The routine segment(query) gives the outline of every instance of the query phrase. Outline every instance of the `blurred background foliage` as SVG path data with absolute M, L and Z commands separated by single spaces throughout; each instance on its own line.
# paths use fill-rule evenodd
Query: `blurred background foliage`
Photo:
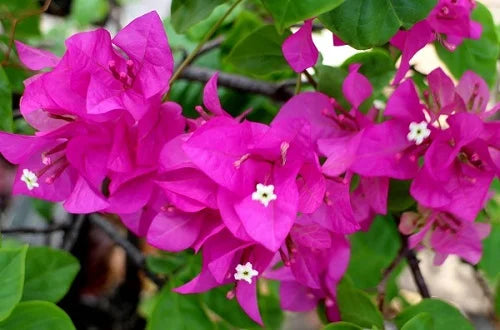
M 4 236 L 0 250 L 0 329 L 34 329 L 32 323 L 44 319 L 35 329 L 71 329 L 74 325 L 78 329 L 260 329 L 245 314 L 235 301 L 226 299 L 227 288 L 223 287 L 201 295 L 185 296 L 175 294 L 170 290 L 195 276 L 201 266 L 200 256 L 189 252 L 173 255 L 153 249 L 124 230 L 117 219 L 110 217 L 106 221 L 114 226 L 119 236 L 145 255 L 144 264 L 133 262 L 125 252 L 122 243 L 103 229 L 99 222 L 67 215 L 57 205 L 22 197 L 11 198 L 10 192 L 14 169 L 2 160 L 0 166 L 0 206 Z M 363 63 L 361 71 L 374 85 L 374 94 L 363 107 L 366 111 L 375 100 L 385 102 L 391 90 L 387 87 L 394 74 L 398 53 L 387 44 L 387 35 L 373 35 L 373 39 L 362 40 L 346 26 L 338 26 L 338 15 L 349 17 L 351 8 L 334 9 L 344 1 L 308 0 L 311 5 L 297 16 L 281 12 L 284 0 L 247 0 L 229 15 L 192 67 L 238 75 L 259 83 L 265 82 L 277 90 L 269 95 L 258 95 L 222 85 L 219 91 L 223 107 L 234 116 L 253 108 L 248 119 L 264 122 L 272 120 L 287 95 L 292 95 L 297 78 L 282 56 L 281 45 L 290 32 L 287 27 L 306 18 L 323 14 L 315 26 L 317 42 L 331 41 L 331 34 L 324 38 L 323 24 L 366 51 L 347 56 L 345 51 L 322 52 L 323 60 L 311 73 L 320 90 L 346 105 L 340 89 L 350 63 Z M 403 261 L 387 281 L 386 300 L 389 306 L 383 316 L 376 307 L 375 298 L 383 273 L 401 249 L 401 240 L 393 217 L 378 217 L 369 231 L 351 235 L 352 255 L 346 278 L 339 288 L 339 306 L 345 323 L 328 325 L 325 329 L 384 328 L 384 319 L 398 316 L 387 327 L 396 326 L 402 329 L 472 329 L 472 325 L 458 311 L 457 307 L 474 319 L 476 328 L 492 329 L 500 314 L 500 183 L 495 181 L 491 200 L 480 218 L 492 224 L 492 234 L 484 242 L 484 258 L 471 274 L 467 269 L 473 268 L 459 261 L 451 271 L 467 273 L 466 280 L 452 284 L 459 290 L 472 278 L 479 281 L 481 289 L 475 298 L 479 307 L 471 310 L 460 304 L 460 298 L 452 299 L 456 307 L 435 299 L 420 302 Z M 29 134 L 34 132 L 19 115 L 19 103 L 23 90 L 23 80 L 34 74 L 21 66 L 12 45 L 13 38 L 61 55 L 65 52 L 64 40 L 73 33 L 102 26 L 115 31 L 146 10 L 157 9 L 164 18 L 164 25 L 178 65 L 196 46 L 206 33 L 226 12 L 233 1 L 217 0 L 174 0 L 170 9 L 170 1 L 114 0 L 0 0 L 0 129 Z M 432 59 L 438 67 L 442 62 L 457 79 L 469 68 L 484 76 L 497 96 L 498 61 L 500 48 L 500 30 L 487 7 L 479 4 L 473 17 L 484 25 L 484 33 L 480 40 L 468 40 L 452 54 L 436 44 L 437 57 Z M 262 282 L 259 287 L 260 307 L 267 329 L 316 329 L 322 327 L 322 320 L 314 314 L 285 315 L 279 306 L 279 289 L 275 282 Z M 203 77 L 182 76 L 171 88 L 170 98 L 181 104 L 187 117 L 197 116 L 194 107 L 202 103 Z M 395 213 L 414 207 L 403 181 L 391 184 L 390 208 Z M 161 288 L 145 276 L 146 271 L 167 283 Z M 423 85 L 423 72 L 416 63 L 413 77 Z M 430 266 L 424 273 L 432 283 L 434 270 Z M 304 79 L 301 90 L 313 90 L 311 83 Z M 329 57 L 337 57 L 338 66 L 327 65 Z M 366 29 L 377 25 L 377 20 L 366 22 Z M 29 234 L 18 229 L 33 229 Z

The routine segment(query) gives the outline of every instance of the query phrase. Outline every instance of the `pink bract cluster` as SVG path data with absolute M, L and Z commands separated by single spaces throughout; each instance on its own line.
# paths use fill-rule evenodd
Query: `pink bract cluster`
M 500 122 L 489 121 L 499 106 L 487 110 L 489 93 L 485 82 L 472 72 L 466 73 L 457 85 L 439 69 L 428 76 L 428 88 L 420 98 L 412 80 L 405 80 L 393 93 L 382 116 L 374 107 L 364 114 L 360 109 L 372 95 L 372 85 L 359 71 L 360 65 L 353 65 L 341 88 L 350 108 L 323 94 L 315 92 L 302 93 L 288 101 L 269 125 L 232 117 L 223 109 L 217 94 L 217 74 L 207 83 L 197 119 L 184 119 L 180 106 L 172 102 L 162 103 L 173 68 L 173 60 L 161 20 L 155 12 L 134 20 L 113 38 L 104 30 L 76 34 L 66 41 L 67 50 L 63 58 L 17 43 L 21 61 L 32 70 L 51 68 L 29 79 L 21 103 L 22 116 L 37 130 L 34 136 L 0 133 L 0 152 L 11 162 L 19 165 L 14 192 L 64 204 L 71 213 L 117 213 L 126 226 L 159 249 L 176 252 L 191 248 L 203 255 L 203 269 L 197 277 L 174 291 L 181 293 L 202 292 L 221 285 L 234 284 L 227 297 L 235 297 L 252 320 L 262 323 L 257 302 L 257 280 L 263 278 L 281 281 L 281 306 L 286 310 L 307 311 L 324 301 L 329 320 L 340 319 L 336 303 L 336 286 L 346 272 L 351 249 L 346 235 L 369 228 L 376 214 L 386 214 L 390 179 L 411 180 L 411 194 L 419 204 L 418 211 L 403 213 L 399 229 L 410 237 L 411 248 L 429 241 L 436 254 L 436 263 L 440 263 L 450 254 L 456 254 L 475 264 L 481 256 L 481 240 L 489 231 L 488 225 L 475 223 L 475 218 L 488 199 L 490 185 L 500 168 Z
M 440 0 L 426 19 L 416 23 L 408 30 L 401 30 L 391 38 L 390 43 L 402 52 L 401 62 L 393 82 L 396 86 L 403 80 L 410 68 L 410 61 L 416 53 L 427 45 L 437 40 L 448 50 L 453 51 L 466 39 L 479 39 L 482 32 L 482 25 L 472 20 L 471 14 L 476 6 L 475 0 Z M 286 39 L 282 47 L 284 57 L 296 72 L 301 72 L 315 65 L 319 57 L 319 52 L 312 39 L 313 19 L 304 22 L 303 26 L 295 33 Z M 333 39 L 335 46 L 347 45 L 334 34 Z

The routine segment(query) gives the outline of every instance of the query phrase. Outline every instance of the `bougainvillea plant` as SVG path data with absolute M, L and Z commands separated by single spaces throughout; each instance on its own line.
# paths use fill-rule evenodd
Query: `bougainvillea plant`
M 163 21 L 155 10 L 140 16 L 114 34 L 101 27 L 67 37 L 59 55 L 33 46 L 22 36 L 14 43 L 17 19 L 2 21 L 6 28 L 12 25 L 12 37 L 2 63 L 30 73 L 20 90 L 18 121 L 29 124 L 0 132 L 0 154 L 17 168 L 12 193 L 60 204 L 67 213 L 89 220 L 117 219 L 140 240 L 147 242 L 156 257 L 136 261 L 162 290 L 147 315 L 149 329 L 279 327 L 281 311 L 303 312 L 317 309 L 328 329 L 384 329 L 384 319 L 402 329 L 473 329 L 457 309 L 431 297 L 414 253 L 431 249 L 435 266 L 454 255 L 489 275 L 493 272 L 500 214 L 490 210 L 500 172 L 500 106 L 491 95 L 500 43 L 488 9 L 472 0 L 377 1 L 343 0 L 173 1 L 171 18 Z M 53 327 L 72 328 L 71 321 L 55 304 L 64 294 L 52 299 L 31 292 L 33 284 L 22 277 L 18 293 L 10 293 L 6 303 L 0 297 L 0 328 L 32 328 L 22 316 L 30 312 L 34 319 L 44 320 L 43 311 L 58 314 Z M 341 67 L 330 67 L 317 63 L 320 57 L 313 31 L 331 30 L 329 57 L 345 45 L 367 50 L 348 59 Z M 13 267 L 33 272 L 35 247 L 1 247 L 0 264 L 4 273 Z M 407 262 L 423 301 L 413 307 L 408 300 L 397 308 L 390 301 L 403 298 L 398 292 L 395 279 Z M 446 66 L 424 74 L 413 67 L 413 56 L 433 43 Z M 489 241 L 484 270 L 477 267 L 483 253 L 483 242 L 492 231 L 496 241 Z M 41 10 L 22 15 L 31 17 L 51 8 L 49 0 Z M 269 309 L 277 292 L 279 296 L 279 311 Z M 79 268 L 69 275 L 68 288 Z M 204 81 L 203 86 L 185 81 Z

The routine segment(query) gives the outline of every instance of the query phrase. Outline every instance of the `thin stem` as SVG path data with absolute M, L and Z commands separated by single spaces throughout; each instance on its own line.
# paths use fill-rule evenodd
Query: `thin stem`
M 410 267 L 411 272 L 420 294 L 423 298 L 430 298 L 431 296 L 427 285 L 421 272 L 419 265 L 419 261 L 416 256 L 413 250 L 408 250 L 408 252 L 406 256 L 406 258 Z
M 5 66 L 9 61 L 12 50 L 14 45 L 15 35 L 18 23 L 23 20 L 29 17 L 41 14 L 46 11 L 47 11 L 51 4 L 52 0 L 45 0 L 45 1 L 41 8 L 37 10 L 31 10 L 26 12 L 19 17 L 11 18 L 12 22 L 11 31 L 10 29 L 8 47 L 4 55 L 4 58 L 0 64 L 0 65 Z
M 490 286 L 487 281 L 481 273 L 477 265 L 472 264 L 467 262 L 473 269 L 474 273 L 474 276 L 484 295 L 487 299 L 489 303 L 490 307 L 489 313 L 489 317 L 494 323 L 500 321 L 495 314 L 495 296 L 490 287 Z
M 316 91 L 318 87 L 318 85 L 317 83 L 311 75 L 307 70 L 304 70 L 303 73 L 306 77 L 308 81 L 313 87 Z
M 151 272 L 147 269 L 144 255 L 133 244 L 123 237 L 122 237 L 113 224 L 110 223 L 100 216 L 94 214 L 90 216 L 90 221 L 95 225 L 101 229 L 118 245 L 123 248 L 130 259 L 133 263 L 145 273 L 147 277 L 160 287 L 164 284 L 164 281 Z
M 219 86 L 223 86 L 240 92 L 258 94 L 266 96 L 278 101 L 288 101 L 293 95 L 293 88 L 296 84 L 296 80 L 287 80 L 275 83 L 253 79 L 239 75 L 219 72 L 218 82 Z M 198 67 L 190 65 L 181 74 L 180 79 L 183 79 L 191 81 L 197 81 L 205 83 L 211 78 L 216 71 L 210 69 Z
M 383 314 L 384 308 L 386 292 L 387 283 L 390 277 L 394 271 L 404 259 L 407 255 L 408 251 L 408 247 L 405 243 L 403 238 L 402 243 L 400 250 L 395 258 L 387 268 L 383 271 L 382 275 L 382 279 L 377 287 L 377 304 L 379 309 Z
M 297 79 L 295 91 L 295 95 L 299 94 L 301 90 L 302 82 L 302 75 L 303 74 L 299 73 Z
M 52 233 L 58 231 L 64 231 L 68 229 L 70 224 L 64 223 L 60 224 L 54 224 L 44 228 L 30 227 L 13 227 L 0 230 L 2 234 L 45 234 Z
M 216 23 L 208 32 L 191 53 L 182 63 L 177 69 L 173 75 L 170 81 L 170 86 L 172 86 L 175 81 L 179 78 L 182 72 L 192 61 L 198 54 L 204 45 L 213 35 L 220 27 L 225 20 L 230 14 L 243 0 L 236 0 L 235 2 L 226 12 Z M 165 101 L 169 95 L 167 93 L 163 100 Z
M 73 248 L 77 240 L 84 221 L 86 216 L 81 214 L 76 217 L 72 219 L 69 229 L 66 234 L 64 238 L 63 247 L 63 249 L 67 251 L 71 251 Z M 70 217 L 74 217 L 72 216 L 70 215 Z

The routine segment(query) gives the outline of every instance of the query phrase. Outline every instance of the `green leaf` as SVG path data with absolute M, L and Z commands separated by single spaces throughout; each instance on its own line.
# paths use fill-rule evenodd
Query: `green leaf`
M 337 322 L 329 324 L 322 329 L 324 330 L 361 330 L 362 328 L 354 324 L 346 322 Z
M 370 328 L 374 325 L 383 330 L 383 317 L 371 300 L 369 296 L 363 291 L 355 288 L 343 282 L 337 287 L 337 300 L 342 320 L 353 323 L 365 328 Z
M 320 19 L 324 25 L 348 44 L 357 49 L 366 49 L 385 44 L 396 34 L 400 27 L 408 28 L 417 22 L 426 17 L 431 10 L 436 5 L 437 0 L 349 0 L 333 10 L 320 16 Z
M 259 306 L 262 316 L 263 322 L 268 329 L 281 329 L 284 318 L 284 313 L 280 306 L 279 293 L 279 283 L 274 281 L 268 281 L 264 283 L 261 283 L 261 287 L 265 285 L 267 290 L 260 290 L 258 297 Z M 258 330 L 263 328 L 257 325 L 254 329 Z
M 71 13 L 72 18 L 74 18 L 79 26 L 84 27 L 89 25 L 104 20 L 110 9 L 109 6 L 109 1 L 105 0 L 73 0 L 72 4 Z
M 185 32 L 192 26 L 207 18 L 217 6 L 227 1 L 228 0 L 172 0 L 171 11 L 172 24 L 175 30 L 179 33 Z
M 347 70 L 343 68 L 322 65 L 317 66 L 318 76 L 318 91 L 328 95 L 334 98 L 345 108 L 351 107 L 343 95 L 342 88 L 343 82 L 347 76 L 348 72 Z
M 401 244 L 397 228 L 393 219 L 389 216 L 385 217 L 377 217 L 372 224 L 368 232 L 360 232 L 351 236 L 351 258 L 347 272 L 356 287 L 362 289 L 366 289 L 375 288 L 382 278 L 382 270 L 389 266 L 396 256 Z M 387 299 L 391 299 L 397 292 L 395 285 L 391 288 L 391 280 L 387 287 L 393 291 L 387 294 Z M 394 273 L 392 280 L 397 276 L 397 272 Z
M 483 5 L 478 3 L 477 7 L 472 14 L 472 19 L 481 23 L 483 30 L 480 40 L 473 40 L 467 39 L 452 53 L 439 44 L 436 46 L 438 54 L 454 76 L 458 79 L 468 70 L 471 70 L 483 77 L 492 88 L 496 78 L 496 65 L 500 50 L 500 45 L 493 18 L 488 9 Z
M 209 330 L 213 329 L 212 323 L 201 306 L 200 296 L 194 295 L 182 295 L 171 291 L 172 287 L 166 286 L 161 291 L 160 296 L 155 305 L 147 324 L 147 330 L 164 330 L 168 324 L 168 329 L 189 330 L 194 329 L 205 330 Z
M 7 17 L 12 16 L 18 18 L 29 12 L 38 10 L 40 7 L 39 1 L 29 0 L 18 0 L 14 1 L 10 0 L 0 0 L 0 17 Z M 25 41 L 29 38 L 40 35 L 40 31 L 39 27 L 40 23 L 40 15 L 32 15 L 19 21 L 16 27 L 16 32 L 15 39 Z M 1 22 L 5 31 L 10 31 L 12 27 L 12 20 L 8 19 L 2 19 Z
M 12 107 L 12 94 L 10 84 L 7 76 L 3 68 L 0 66 L 0 130 L 5 131 L 12 131 L 13 126 Z
M 318 16 L 335 8 L 342 4 L 345 0 L 299 0 L 301 1 L 293 0 L 261 0 L 264 5 L 273 17 L 277 27 L 281 32 L 285 28 L 299 22 Z
M 369 79 L 374 88 L 375 94 L 379 94 L 390 82 L 395 72 L 395 66 L 394 62 L 387 51 L 383 49 L 378 48 L 371 51 L 359 53 L 347 59 L 342 65 L 343 68 L 347 70 L 350 64 L 358 63 L 362 65 L 359 71 Z
M 288 64 L 282 54 L 281 45 L 289 34 L 288 32 L 280 36 L 272 25 L 266 25 L 256 30 L 236 44 L 226 61 L 235 67 L 237 70 L 246 74 L 257 76 L 264 76 L 289 69 Z
M 431 315 L 427 313 L 421 313 L 410 319 L 406 324 L 405 323 L 401 329 L 402 330 L 431 330 L 435 329 L 434 327 L 434 323 L 433 319 Z
M 189 39 L 196 41 L 202 40 L 210 29 L 224 16 L 225 16 L 230 8 L 230 4 L 223 4 L 216 7 L 209 16 L 204 19 L 188 29 L 186 33 Z M 232 23 L 239 13 L 241 7 L 237 6 L 234 10 L 231 11 L 229 15 L 225 18 L 221 27 L 219 28 L 222 29 L 226 25 Z
M 32 205 L 35 211 L 42 217 L 47 221 L 52 221 L 53 217 L 54 210 L 55 204 L 51 202 L 46 201 L 39 199 L 33 198 L 32 200 L 31 198 Z
M 66 293 L 69 289 L 80 268 L 78 260 L 66 251 L 54 249 L 47 247 L 29 247 L 26 257 L 26 273 L 22 301 L 33 300 L 44 300 L 52 302 L 58 302 Z
M 394 179 L 390 181 L 389 195 L 388 198 L 388 209 L 393 212 L 401 212 L 406 210 L 412 207 L 416 203 L 409 193 L 410 189 L 411 181 L 407 181 L 395 180 Z
M 479 268 L 486 273 L 489 278 L 494 279 L 500 274 L 500 264 L 498 261 L 498 249 L 500 246 L 500 224 L 492 222 L 491 225 L 491 232 L 489 236 L 483 241 L 483 252 L 481 260 L 479 264 Z
M 422 313 L 426 313 L 432 317 L 435 329 L 471 330 L 474 329 L 470 322 L 461 314 L 459 310 L 443 301 L 436 299 L 424 299 L 423 301 L 416 305 L 410 307 L 406 309 L 395 318 L 396 325 L 400 328 L 413 318 Z
M 500 315 L 500 280 L 497 284 L 496 288 L 495 299 L 495 313 L 496 315 Z
M 256 328 L 256 324 L 251 320 L 241 308 L 235 299 L 228 300 L 226 297 L 227 292 L 232 288 L 224 285 L 223 287 L 213 289 L 203 295 L 203 300 L 209 309 L 222 318 L 234 327 L 247 329 Z
M 28 302 L 22 302 L 18 304 L 10 316 L 5 320 L 0 323 L 0 330 L 6 330 L 71 330 L 75 328 L 70 318 L 64 311 L 54 304 L 46 301 L 32 301 Z
M 221 46 L 221 48 L 224 54 L 229 54 L 233 47 L 235 45 L 241 40 L 260 27 L 264 25 L 262 19 L 254 13 L 250 11 L 242 11 L 235 19 L 234 23 L 231 28 L 227 33 L 224 41 Z
M 17 303 L 21 300 L 25 273 L 25 262 L 27 246 L 25 246 L 18 248 L 4 248 L 0 249 L 0 286 L 1 290 L 0 301 L 0 320 L 4 320 L 13 310 Z

